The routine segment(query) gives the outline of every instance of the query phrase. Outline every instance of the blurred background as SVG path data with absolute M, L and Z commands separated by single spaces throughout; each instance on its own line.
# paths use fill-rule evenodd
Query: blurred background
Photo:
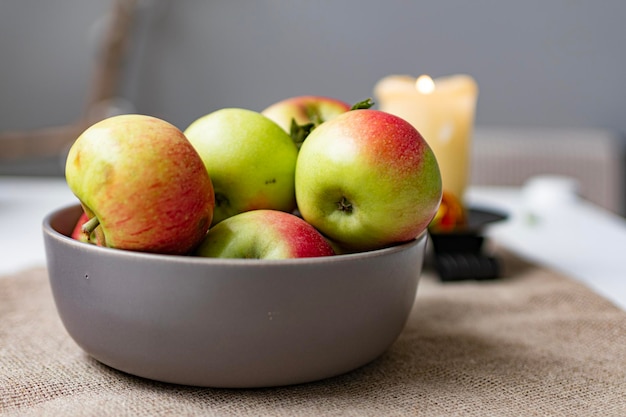
M 183 129 L 196 118 L 223 107 L 243 107 L 259 111 L 277 100 L 300 94 L 330 95 L 352 103 L 371 96 L 376 81 L 390 74 L 428 74 L 435 77 L 460 73 L 472 74 L 479 86 L 472 178 L 474 184 L 518 185 L 534 174 L 556 174 L 576 177 L 581 183 L 582 194 L 605 208 L 624 215 L 624 146 L 626 130 L 626 55 L 624 51 L 626 4 L 623 0 L 528 0 L 521 2 L 446 0 L 423 2 L 404 0 L 244 0 L 222 1 L 180 0 L 127 0 L 122 2 L 99 0 L 3 0 L 0 4 L 0 175 L 63 175 L 64 152 L 87 123 L 110 114 L 137 112 L 161 117 Z

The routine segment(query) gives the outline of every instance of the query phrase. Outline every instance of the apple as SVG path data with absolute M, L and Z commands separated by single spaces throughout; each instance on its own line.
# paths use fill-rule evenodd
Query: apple
M 261 113 L 275 122 L 287 132 L 290 132 L 292 120 L 299 124 L 303 124 L 312 123 L 319 124 L 347 111 L 351 109 L 351 105 L 343 101 L 331 97 L 310 95 L 304 95 L 287 98 L 279 101 L 262 110 Z
M 276 210 L 261 209 L 240 213 L 230 217 L 212 227 L 204 240 L 196 251 L 196 255 L 204 257 L 231 258 L 279 259 L 328 256 L 334 255 L 333 249 L 323 236 L 312 226 L 296 215 Z
M 467 223 L 467 214 L 464 205 L 452 193 L 444 191 L 442 197 L 441 203 L 436 214 L 428 226 L 429 230 L 439 232 L 448 232 L 458 228 L 464 227 Z
M 86 243 L 93 243 L 97 244 L 96 232 L 94 231 L 88 234 L 87 232 L 83 230 L 83 226 L 90 220 L 86 212 L 83 211 L 79 217 L 70 236 L 74 239 Z
M 299 146 L 310 132 L 314 128 L 320 124 L 350 110 L 351 105 L 343 101 L 331 97 L 310 95 L 303 95 L 289 98 L 279 101 L 262 110 L 261 113 L 275 122 L 286 132 L 290 134 L 295 143 Z
M 154 117 L 135 114 L 128 114 L 111 117 L 98 122 L 86 129 L 71 146 L 66 163 L 65 174 L 69 188 L 77 196 L 90 220 L 82 227 L 87 237 L 95 228 L 99 245 L 121 249 L 170 254 L 185 254 L 195 248 L 205 236 L 212 219 L 214 204 L 214 197 L 212 183 L 199 155 L 180 130 L 166 121 Z
M 297 204 L 302 217 L 327 237 L 343 247 L 353 250 L 371 250 L 414 239 L 425 230 L 438 209 L 442 194 L 441 176 L 434 153 L 418 131 L 404 119 L 379 110 L 362 109 L 349 111 L 322 124 L 311 133 L 301 147 L 297 162 L 295 178 Z
M 212 225 L 241 212 L 259 209 L 270 209 L 291 212 L 295 207 L 295 192 L 294 177 L 297 154 L 297 149 L 288 134 L 275 123 L 258 112 L 240 108 L 224 108 L 199 118 L 189 125 L 184 133 L 198 152 L 213 182 L 215 192 L 216 204 Z

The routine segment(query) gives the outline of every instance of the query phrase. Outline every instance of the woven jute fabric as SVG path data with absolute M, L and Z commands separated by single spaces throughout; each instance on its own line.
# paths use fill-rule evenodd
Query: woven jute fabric
M 335 378 L 294 386 L 258 389 L 218 389 L 190 387 L 161 383 L 134 377 L 104 366 L 83 353 L 66 332 L 56 312 L 45 269 L 34 269 L 0 279 L 0 415 L 5 416 L 296 416 L 626 416 L 626 313 L 575 280 L 508 257 L 504 277 L 495 281 L 440 283 L 429 272 L 421 279 L 416 303 L 405 329 L 394 345 L 382 356 L 366 366 Z

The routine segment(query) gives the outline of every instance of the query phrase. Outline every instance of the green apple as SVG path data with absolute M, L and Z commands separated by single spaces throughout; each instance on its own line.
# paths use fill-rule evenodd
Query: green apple
M 304 219 L 340 246 L 353 250 L 365 250 L 374 249 L 413 239 L 424 232 L 437 211 L 442 195 L 441 177 L 437 162 L 431 149 L 417 130 L 402 118 L 377 110 L 366 109 L 350 111 L 322 124 L 313 131 L 302 145 L 297 161 L 295 182 L 298 208 Z
M 296 215 L 276 210 L 254 210 L 233 215 L 211 228 L 205 239 L 196 251 L 196 255 L 204 257 L 233 258 L 279 259 L 327 256 L 335 255 L 333 249 L 323 236 L 312 226 Z
M 298 147 L 299 147 L 311 130 L 320 124 L 350 110 L 351 106 L 345 102 L 331 97 L 310 95 L 303 95 L 288 98 L 275 103 L 262 110 L 261 113 L 275 122 L 290 135 Z
M 212 219 L 214 204 L 214 195 L 211 181 L 198 154 L 180 130 L 166 121 L 145 115 L 130 114 L 111 117 L 96 123 L 83 132 L 76 140 L 70 149 L 66 163 L 65 175 L 69 187 L 78 198 L 90 220 L 82 227 L 87 237 L 95 227 L 99 245 L 115 248 L 167 254 L 185 254 L 194 249 L 205 236 Z
M 211 178 L 215 189 L 216 205 L 213 221 L 213 225 L 229 217 L 242 212 L 258 209 L 271 209 L 289 212 L 295 209 L 295 194 L 294 177 L 297 154 L 297 149 L 287 133 L 282 130 L 278 125 L 258 112 L 239 108 L 224 108 L 216 111 L 202 117 L 191 123 L 184 133 L 200 155 Z

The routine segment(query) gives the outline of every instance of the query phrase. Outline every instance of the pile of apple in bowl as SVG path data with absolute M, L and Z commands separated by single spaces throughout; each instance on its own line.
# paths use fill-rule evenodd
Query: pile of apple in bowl
M 65 179 L 79 202 L 49 214 L 44 221 L 44 237 L 50 281 L 57 309 L 67 332 L 84 351 L 98 361 L 127 373 L 164 382 L 211 387 L 264 387 L 303 383 L 342 374 L 368 363 L 388 349 L 401 332 L 412 308 L 422 267 L 428 227 L 441 202 L 441 179 L 436 159 L 421 135 L 404 119 L 370 108 L 371 102 L 352 106 L 329 97 L 302 96 L 281 101 L 260 112 L 238 108 L 221 109 L 200 118 L 182 131 L 162 119 L 138 114 L 114 116 L 94 124 L 78 137 L 68 153 Z

